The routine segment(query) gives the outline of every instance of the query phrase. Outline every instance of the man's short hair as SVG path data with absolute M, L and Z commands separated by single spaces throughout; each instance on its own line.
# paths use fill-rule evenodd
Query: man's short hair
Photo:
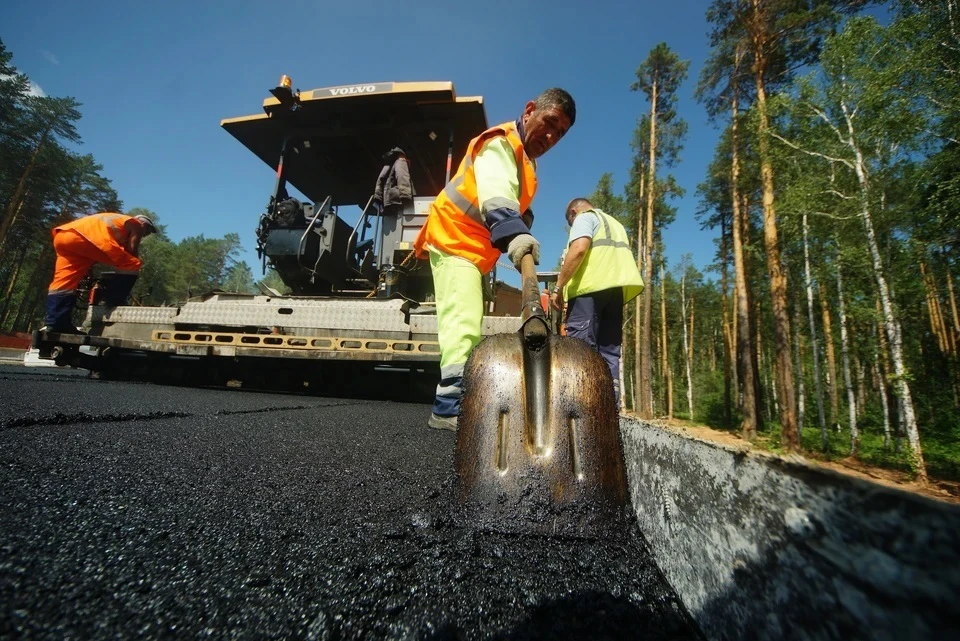
M 574 208 L 578 208 L 584 206 L 588 208 L 592 208 L 593 206 L 591 202 L 587 199 L 582 197 L 576 197 L 571 200 L 568 204 L 565 209 L 565 215 L 570 212 Z
M 574 99 L 568 92 L 561 88 L 551 88 L 544 91 L 533 100 L 537 109 L 544 109 L 553 107 L 557 108 L 567 116 L 570 122 L 570 126 L 573 126 L 576 118 L 576 107 Z

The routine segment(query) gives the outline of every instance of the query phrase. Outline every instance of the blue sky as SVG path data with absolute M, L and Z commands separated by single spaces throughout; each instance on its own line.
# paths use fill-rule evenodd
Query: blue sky
M 6 6 L 0 37 L 14 56 L 14 64 L 49 95 L 74 97 L 82 103 L 83 152 L 95 155 L 127 206 L 155 210 L 173 240 L 201 234 L 211 238 L 239 232 L 245 251 L 242 257 L 260 278 L 253 231 L 273 185 L 273 172 L 218 125 L 222 118 L 261 113 L 261 103 L 282 73 L 291 76 L 299 89 L 383 81 L 451 80 L 458 95 L 482 95 L 490 124 L 516 119 L 525 102 L 547 87 L 562 86 L 574 96 L 579 111 L 575 127 L 539 162 L 535 233 L 542 244 L 541 269 L 553 269 L 565 243 L 564 205 L 572 197 L 591 193 L 602 173 L 613 172 L 617 191 L 625 184 L 632 154 L 629 143 L 638 117 L 648 108 L 643 94 L 629 91 L 636 69 L 653 46 L 663 41 L 692 65 L 679 97 L 679 112 L 690 125 L 681 164 L 672 171 L 688 194 L 677 202 L 677 220 L 663 232 L 671 267 L 687 253 L 701 270 L 713 260 L 715 231 L 701 231 L 695 217 L 697 184 L 702 181 L 718 136 L 691 95 L 707 52 L 706 0 L 645 1 L 491 0 L 481 3 L 371 1 L 326 2 L 172 1 L 151 3 L 14 0 Z M 515 283 L 514 274 L 500 268 L 502 280 Z

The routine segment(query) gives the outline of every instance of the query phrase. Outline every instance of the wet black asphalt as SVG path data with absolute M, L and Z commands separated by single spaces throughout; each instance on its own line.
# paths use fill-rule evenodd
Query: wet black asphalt
M 479 531 L 455 518 L 453 466 L 454 434 L 427 429 L 428 405 L 176 387 L 89 379 L 82 370 L 0 367 L 0 637 L 23 639 L 563 639 L 696 639 L 701 637 L 654 566 L 636 529 L 599 540 L 561 539 Z

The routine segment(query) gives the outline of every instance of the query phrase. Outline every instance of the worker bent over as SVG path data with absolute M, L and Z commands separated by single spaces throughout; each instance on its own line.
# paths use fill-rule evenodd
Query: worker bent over
M 551 300 L 556 310 L 562 310 L 565 297 L 568 301 L 565 328 L 567 336 L 583 340 L 600 353 L 608 365 L 612 376 L 615 397 L 618 407 L 620 402 L 619 371 L 622 340 L 623 306 L 643 291 L 644 284 L 631 249 L 626 231 L 618 221 L 590 203 L 586 198 L 575 198 L 568 204 L 565 214 L 570 230 L 567 247 Z
M 431 205 L 427 219 L 415 242 L 414 248 L 418 257 L 429 258 L 434 283 L 441 362 L 441 377 L 428 425 L 433 428 L 456 430 L 462 394 L 462 378 L 467 358 L 480 339 L 483 313 L 483 278 L 495 265 L 504 251 L 518 268 L 522 257 L 530 252 L 538 263 L 540 245 L 531 234 L 532 217 L 520 216 L 529 209 L 537 188 L 536 159 L 553 147 L 575 122 L 576 108 L 572 97 L 563 89 L 555 88 L 546 91 L 527 103 L 519 119 L 492 127 L 471 140 L 457 172 Z
M 50 331 L 76 333 L 77 329 L 70 320 L 76 299 L 76 290 L 83 278 L 96 263 L 106 264 L 124 272 L 138 274 L 143 263 L 138 256 L 141 239 L 157 230 L 154 224 L 146 215 L 131 216 L 108 212 L 86 216 L 52 229 L 53 244 L 56 254 L 56 261 L 54 275 L 48 289 L 46 320 L 46 329 Z M 127 289 L 119 297 L 117 292 L 112 293 L 111 300 L 125 299 L 134 279 L 130 279 Z

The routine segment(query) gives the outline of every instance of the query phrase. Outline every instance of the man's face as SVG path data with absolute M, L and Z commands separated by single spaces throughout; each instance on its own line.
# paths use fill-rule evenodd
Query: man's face
M 574 220 L 577 214 L 577 212 L 573 210 L 568 210 L 566 213 L 566 219 L 568 226 L 572 226 Z
M 555 145 L 565 134 L 570 126 L 569 119 L 563 111 L 556 107 L 549 107 L 537 109 L 534 102 L 530 100 L 525 107 L 522 119 L 524 127 L 524 146 L 527 156 L 533 159 L 539 158 Z

